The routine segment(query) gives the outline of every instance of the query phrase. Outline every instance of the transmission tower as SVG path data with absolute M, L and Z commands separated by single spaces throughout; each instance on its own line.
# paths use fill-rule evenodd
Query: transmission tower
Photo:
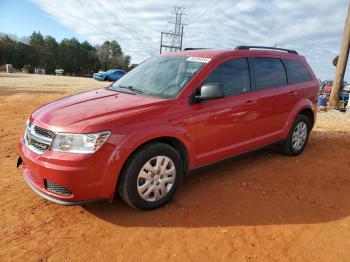
M 184 9 L 186 8 L 182 7 L 174 7 L 174 9 L 171 13 L 175 15 L 175 21 L 173 21 L 169 22 L 169 23 L 174 25 L 174 29 L 172 31 L 168 32 L 161 32 L 160 47 L 160 53 L 170 51 L 170 52 L 177 51 L 181 51 L 182 49 L 182 43 L 184 31 L 184 27 L 185 25 L 183 22 L 183 16 L 185 16 Z

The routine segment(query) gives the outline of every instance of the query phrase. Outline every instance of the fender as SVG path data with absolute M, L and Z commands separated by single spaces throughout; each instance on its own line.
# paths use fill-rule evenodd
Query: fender
M 126 162 L 133 152 L 142 145 L 150 141 L 161 138 L 167 137 L 174 138 L 181 142 L 185 147 L 188 153 L 189 159 L 189 168 L 194 167 L 194 160 L 195 148 L 188 132 L 186 129 L 180 126 L 177 126 L 170 124 L 161 124 L 156 126 L 152 126 L 152 128 L 137 129 L 132 133 L 125 137 L 116 148 L 108 162 L 108 167 L 102 178 L 103 183 L 101 192 L 104 192 L 102 196 L 111 199 L 112 199 L 115 193 L 117 183 L 121 172 Z
M 298 102 L 293 108 L 290 113 L 285 124 L 282 129 L 282 139 L 283 139 L 287 138 L 291 127 L 294 121 L 294 120 L 299 113 L 300 112 L 305 109 L 310 109 L 312 110 L 314 115 L 314 119 L 316 119 L 316 108 L 314 104 L 308 99 L 304 98 L 299 101 Z

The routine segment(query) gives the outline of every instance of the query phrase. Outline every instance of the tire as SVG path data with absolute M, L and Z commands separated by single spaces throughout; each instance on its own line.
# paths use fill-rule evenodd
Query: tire
M 158 208 L 164 205 L 170 201 L 181 183 L 183 176 L 183 163 L 179 154 L 174 148 L 167 144 L 158 142 L 153 142 L 142 147 L 137 151 L 128 159 L 119 179 L 118 186 L 118 191 L 122 199 L 129 205 L 134 208 L 142 210 L 150 210 Z M 167 166 L 164 165 L 167 161 Z M 163 165 L 164 166 L 158 164 L 163 163 Z
M 109 82 L 110 80 L 110 79 L 107 75 L 107 78 L 106 76 L 104 80 Z
M 279 143 L 279 147 L 280 151 L 286 155 L 291 156 L 296 156 L 303 152 L 307 144 L 311 128 L 310 120 L 305 115 L 299 114 L 295 119 L 291 128 L 288 135 L 287 139 Z M 300 132 L 300 131 L 305 129 L 306 134 L 303 133 L 305 132 Z M 298 140 L 300 144 L 298 144 L 297 146 Z M 292 136 L 295 135 L 295 138 Z

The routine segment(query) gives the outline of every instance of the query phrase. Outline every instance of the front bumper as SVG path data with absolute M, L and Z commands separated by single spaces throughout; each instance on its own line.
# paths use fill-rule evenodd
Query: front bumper
M 81 205 L 90 203 L 95 202 L 101 200 L 99 199 L 90 200 L 76 201 L 67 201 L 55 198 L 56 197 L 51 196 L 36 186 L 31 182 L 30 176 L 25 170 L 23 174 L 24 179 L 30 188 L 37 194 L 45 199 L 58 204 L 70 206 L 71 205 Z
M 100 81 L 104 81 L 105 79 L 105 77 L 103 76 L 93 76 L 94 79 Z
M 23 177 L 33 191 L 45 198 L 56 203 L 67 205 L 76 205 L 103 199 L 112 199 L 114 195 L 114 188 L 108 183 L 110 175 L 113 175 L 112 164 L 107 161 L 110 159 L 111 149 L 108 145 L 102 147 L 95 154 L 75 154 L 47 151 L 42 154 L 38 154 L 28 149 L 24 142 L 22 137 L 19 143 L 19 152 L 22 159 L 24 168 Z M 51 190 L 48 186 L 48 182 L 53 183 L 69 190 L 71 194 L 61 194 Z

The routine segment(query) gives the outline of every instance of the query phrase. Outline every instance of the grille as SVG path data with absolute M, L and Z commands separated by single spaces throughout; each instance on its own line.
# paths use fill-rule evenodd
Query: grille
M 52 192 L 60 194 L 66 196 L 72 195 L 72 192 L 68 189 L 64 187 L 49 180 L 45 180 L 46 189 Z
M 36 140 L 32 139 L 31 141 L 31 145 L 39 150 L 44 151 L 48 149 L 49 147 L 50 146 L 44 143 L 42 143 Z
M 52 131 L 33 125 L 29 123 L 26 130 L 24 138 L 25 138 L 25 143 L 29 149 L 36 153 L 41 154 L 47 150 L 48 150 L 56 134 Z
M 40 135 L 46 137 L 53 139 L 55 137 L 55 133 L 49 130 L 36 126 L 34 126 L 34 129 L 35 133 Z

